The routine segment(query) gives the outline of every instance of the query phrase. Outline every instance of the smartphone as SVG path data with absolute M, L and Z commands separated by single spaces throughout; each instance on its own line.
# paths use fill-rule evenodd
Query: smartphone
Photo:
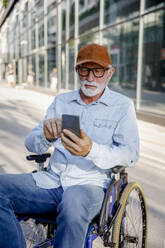
M 81 137 L 80 132 L 80 120 L 79 116 L 75 115 L 73 115 L 63 114 L 62 117 L 62 129 L 68 129 L 79 137 Z

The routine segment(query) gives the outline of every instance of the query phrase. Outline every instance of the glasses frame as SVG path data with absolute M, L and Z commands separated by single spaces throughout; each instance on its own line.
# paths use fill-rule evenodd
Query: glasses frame
M 88 77 L 90 73 L 91 70 L 92 72 L 94 76 L 94 77 L 98 78 L 102 78 L 104 75 L 106 70 L 109 70 L 111 68 L 90 68 L 83 66 L 77 66 L 77 69 L 79 76 L 84 77 Z M 94 72 L 94 70 L 96 70 L 97 69 L 103 69 L 104 71 L 103 75 L 101 76 L 96 76 Z M 79 68 L 84 68 L 88 70 L 88 74 L 84 76 L 85 75 L 80 74 L 79 70 L 81 69 Z

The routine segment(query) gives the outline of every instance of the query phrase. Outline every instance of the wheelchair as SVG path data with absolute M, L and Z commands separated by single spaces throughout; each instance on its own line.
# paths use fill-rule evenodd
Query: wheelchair
M 147 218 L 147 207 L 145 197 L 141 186 L 136 182 L 128 182 L 128 174 L 125 166 L 116 166 L 110 170 L 112 179 L 106 192 L 101 211 L 99 215 L 95 217 L 89 225 L 88 231 L 86 237 L 85 248 L 101 248 L 105 247 L 118 248 L 147 248 L 148 225 Z M 27 248 L 40 248 L 53 247 L 56 228 L 56 223 L 53 222 L 50 214 L 40 215 L 30 215 L 16 214 L 17 217 L 22 227 L 27 245 Z M 38 155 L 31 155 L 27 156 L 27 160 L 34 160 L 38 165 L 38 170 L 46 170 L 44 164 L 47 158 L 52 155 L 49 153 Z

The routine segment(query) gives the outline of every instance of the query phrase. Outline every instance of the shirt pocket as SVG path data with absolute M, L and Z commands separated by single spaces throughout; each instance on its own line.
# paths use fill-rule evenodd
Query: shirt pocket
M 102 128 L 108 128 L 108 129 L 112 128 L 116 126 L 116 121 L 103 119 L 94 119 L 93 125 L 95 126 L 93 127 Z
M 112 142 L 112 137 L 117 124 L 117 122 L 112 120 L 105 119 L 101 119 L 95 118 L 93 122 L 93 135 L 92 135 L 95 141 L 101 144 L 111 144 Z

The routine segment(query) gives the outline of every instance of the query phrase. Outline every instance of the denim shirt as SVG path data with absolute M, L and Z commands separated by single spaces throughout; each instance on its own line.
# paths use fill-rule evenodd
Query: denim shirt
M 110 180 L 110 169 L 117 165 L 134 166 L 138 159 L 139 153 L 139 140 L 136 120 L 136 116 L 133 103 L 130 99 L 123 95 L 115 92 L 106 87 L 105 91 L 97 101 L 87 105 L 82 100 L 79 93 L 79 90 L 58 95 L 48 109 L 45 118 L 41 123 L 30 132 L 25 141 L 25 145 L 30 152 L 41 154 L 47 151 L 52 145 L 55 149 L 50 159 L 47 172 L 38 172 L 32 174 L 38 186 L 47 189 L 62 186 L 64 190 L 68 187 L 74 185 L 79 185 L 88 184 L 95 185 L 107 188 Z M 86 157 L 72 155 L 63 145 L 60 138 L 56 139 L 54 142 L 50 142 L 44 137 L 43 124 L 44 120 L 49 119 L 55 117 L 61 117 L 62 114 L 78 115 L 80 118 L 80 126 L 93 142 L 91 150 Z

